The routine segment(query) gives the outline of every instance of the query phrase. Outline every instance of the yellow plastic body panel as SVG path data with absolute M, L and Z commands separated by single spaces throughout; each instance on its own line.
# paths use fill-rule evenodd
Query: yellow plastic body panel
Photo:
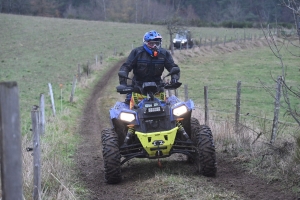
M 158 150 L 162 152 L 163 156 L 165 156 L 169 155 L 171 149 L 174 143 L 178 127 L 176 127 L 168 131 L 155 132 L 151 133 L 144 133 L 136 131 L 135 133 L 138 137 L 142 145 L 149 155 L 149 157 L 155 157 Z M 155 145 L 153 144 L 158 142 L 159 143 L 164 143 L 161 145 Z

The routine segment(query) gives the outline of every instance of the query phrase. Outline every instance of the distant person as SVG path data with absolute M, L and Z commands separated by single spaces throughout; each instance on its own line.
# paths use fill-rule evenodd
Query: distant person
M 144 82 L 154 82 L 159 86 L 162 82 L 161 77 L 165 67 L 169 71 L 174 67 L 178 67 L 178 65 L 174 63 L 172 56 L 167 50 L 161 47 L 162 43 L 162 37 L 159 33 L 154 30 L 150 31 L 145 33 L 143 40 L 143 46 L 138 47 L 132 50 L 125 63 L 121 66 L 119 71 L 125 71 L 128 75 L 133 69 L 132 85 L 141 87 Z M 180 79 L 180 73 L 171 75 L 171 83 L 176 83 Z M 127 79 L 119 76 L 119 81 L 120 85 L 127 85 Z M 127 94 L 127 103 L 131 97 L 131 94 Z M 164 94 L 160 94 L 161 99 L 165 98 Z M 136 93 L 132 93 L 132 95 L 137 95 Z M 163 88 L 162 88 L 160 92 L 163 92 Z

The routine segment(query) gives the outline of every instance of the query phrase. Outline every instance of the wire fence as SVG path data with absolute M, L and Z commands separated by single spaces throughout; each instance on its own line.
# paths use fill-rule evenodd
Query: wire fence
M 281 99 L 281 77 L 278 77 L 276 84 L 272 85 L 255 86 L 253 85 L 243 85 L 241 81 L 238 82 L 236 87 L 219 87 L 221 88 L 204 86 L 204 93 L 198 92 L 189 96 L 187 84 L 183 90 L 178 90 L 178 97 L 186 100 L 189 98 L 196 102 L 196 108 L 203 112 L 205 117 L 205 124 L 209 124 L 211 122 L 216 122 L 214 123 L 223 122 L 232 123 L 237 134 L 242 131 L 243 128 L 249 127 L 249 124 L 256 124 L 258 128 L 262 124 L 261 126 L 268 126 L 268 130 L 271 136 L 270 143 L 273 143 L 279 131 L 279 126 L 283 126 L 298 127 L 298 124 L 291 118 L 284 115 L 286 111 L 285 101 Z M 254 128 L 247 128 L 250 130 L 254 130 Z M 227 97 L 223 97 L 225 93 Z

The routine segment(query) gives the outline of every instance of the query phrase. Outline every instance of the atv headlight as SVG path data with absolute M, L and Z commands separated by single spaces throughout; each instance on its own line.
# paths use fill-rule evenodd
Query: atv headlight
M 181 42 L 182 44 L 187 42 L 187 40 L 182 40 Z
M 184 105 L 178 107 L 174 109 L 173 110 L 173 114 L 176 116 L 180 116 L 184 114 L 188 111 L 187 107 Z
M 131 122 L 134 120 L 135 120 L 135 115 L 132 113 L 121 112 L 120 116 L 119 116 L 122 121 Z

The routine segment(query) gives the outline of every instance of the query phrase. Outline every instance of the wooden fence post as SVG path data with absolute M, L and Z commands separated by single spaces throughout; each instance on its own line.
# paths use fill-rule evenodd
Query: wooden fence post
M 274 116 L 272 130 L 271 140 L 270 143 L 273 144 L 276 138 L 277 132 L 278 122 L 278 118 L 280 107 L 281 88 L 282 81 L 282 77 L 280 76 L 278 76 L 277 81 L 277 87 L 275 100 L 274 107 L 275 105 L 274 110 Z
M 41 94 L 40 97 L 40 118 L 39 122 L 40 126 L 40 133 L 43 135 L 45 132 L 45 105 L 44 98 L 44 94 Z
M 40 139 L 39 120 L 39 113 L 38 106 L 33 106 L 31 113 L 32 124 L 33 138 L 33 166 L 34 168 L 33 173 L 34 171 L 33 184 L 34 188 L 33 189 L 33 199 L 36 200 L 40 200 L 41 188 L 41 178 L 40 151 Z
M 240 100 L 241 96 L 241 81 L 238 81 L 237 86 L 236 101 L 236 106 L 235 121 L 235 131 L 237 135 L 239 132 L 239 127 L 240 111 L 240 102 L 241 98 Z
M 87 77 L 89 77 L 90 73 L 90 64 L 88 60 L 87 65 Z
M 101 51 L 100 56 L 100 64 L 102 64 L 103 56 Z
M 23 199 L 22 184 L 22 172 L 21 139 L 20 122 L 19 99 L 19 94 L 17 84 L 16 82 L 2 82 L 0 85 L 0 147 L 1 169 L 2 200 L 6 200 Z
M 172 96 L 172 91 L 171 90 L 167 90 L 168 96 L 168 97 Z
M 72 89 L 70 97 L 70 102 L 72 103 L 73 102 L 74 92 L 75 94 L 76 80 L 76 76 L 74 76 L 72 85 Z
M 174 92 L 176 97 L 178 97 L 178 89 L 175 89 Z
M 184 85 L 184 91 L 185 97 L 185 101 L 188 101 L 188 85 Z
M 80 64 L 78 64 L 78 68 L 77 73 L 78 82 L 80 82 L 81 78 L 81 69 Z
M 208 101 L 208 86 L 204 86 L 204 95 L 205 109 L 205 125 L 209 126 L 209 116 Z
M 51 100 L 53 115 L 54 116 L 56 116 L 55 104 L 54 99 L 52 87 L 51 83 L 48 83 L 49 89 Z

